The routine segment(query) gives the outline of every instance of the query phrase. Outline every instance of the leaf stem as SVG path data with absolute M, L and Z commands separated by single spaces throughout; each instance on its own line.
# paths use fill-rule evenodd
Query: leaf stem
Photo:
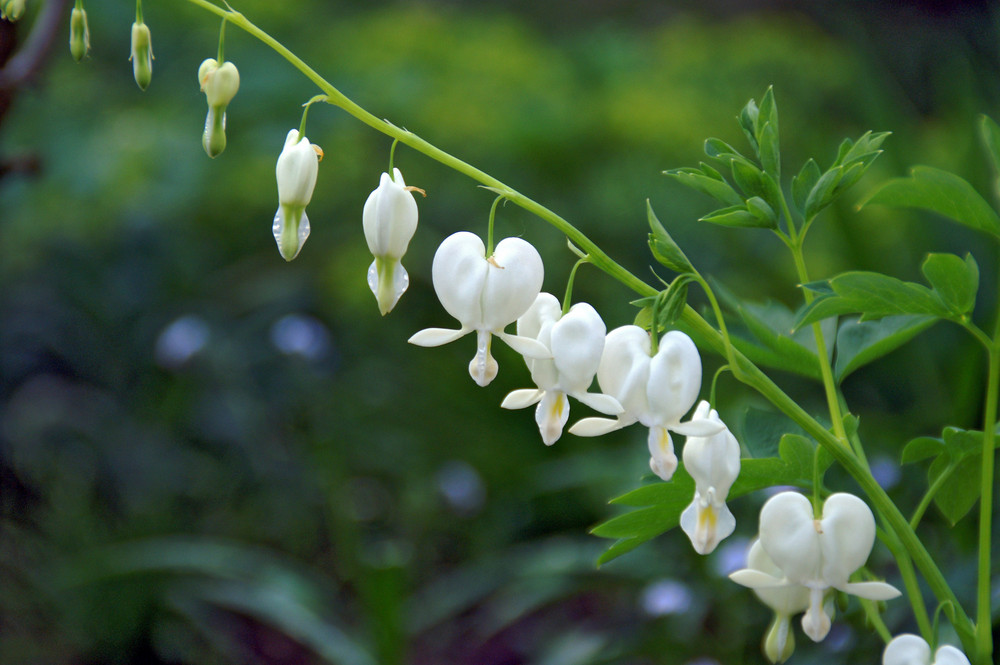
M 995 434 L 997 415 L 998 391 L 1000 391 L 1000 344 L 995 338 L 989 354 L 989 363 L 986 400 L 984 410 L 984 432 L 982 448 L 982 462 L 979 531 L 976 630 L 976 662 L 980 665 L 985 665 L 992 662 L 991 574 L 991 540 L 995 452 Z M 1000 321 L 998 321 L 998 332 L 1000 332 Z

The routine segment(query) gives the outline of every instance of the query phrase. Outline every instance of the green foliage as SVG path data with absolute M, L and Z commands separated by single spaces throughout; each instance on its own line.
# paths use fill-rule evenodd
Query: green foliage
M 873 272 L 852 272 L 844 273 L 824 282 L 804 285 L 818 296 L 801 313 L 794 324 L 797 328 L 831 317 L 849 313 L 861 313 L 861 322 L 897 315 L 913 315 L 960 320 L 972 311 L 978 286 L 978 267 L 970 254 L 964 259 L 948 254 L 930 254 L 921 267 L 932 288 Z
M 909 207 L 931 211 L 974 229 L 986 232 L 1000 239 L 1000 218 L 993 209 L 966 180 L 950 172 L 927 166 L 914 166 L 909 177 L 893 179 L 883 185 L 867 198 L 863 205 L 879 204 L 897 207 Z
M 838 325 L 836 345 L 836 360 L 834 371 L 836 382 L 841 382 L 850 374 L 859 368 L 892 352 L 929 327 L 937 321 L 937 317 L 916 315 L 887 316 L 875 321 L 845 320 Z
M 694 482 L 681 464 L 668 484 L 659 482 L 641 487 L 613 499 L 611 503 L 637 509 L 604 522 L 593 529 L 591 533 L 601 537 L 618 539 L 598 558 L 598 564 L 604 564 L 634 549 L 643 543 L 676 527 L 681 513 L 690 502 L 694 491 Z M 729 498 L 733 499 L 754 491 L 777 485 L 791 485 L 807 488 L 811 487 L 815 444 L 803 436 L 787 433 L 779 442 L 779 456 L 759 459 L 742 459 L 739 477 L 729 492 Z
M 663 265 L 672 270 L 679 273 L 689 273 L 693 271 L 690 261 L 663 226 L 656 216 L 651 204 L 647 199 L 647 218 L 651 231 L 648 237 L 648 243 L 654 258 Z
M 900 458 L 902 464 L 910 464 L 932 459 L 927 473 L 929 488 L 934 488 L 934 503 L 953 527 L 969 512 L 979 499 L 980 489 L 978 481 L 982 473 L 982 462 L 983 432 L 952 427 L 946 427 L 940 438 L 920 437 L 912 440 L 903 448 Z M 996 430 L 1000 434 L 1000 425 Z

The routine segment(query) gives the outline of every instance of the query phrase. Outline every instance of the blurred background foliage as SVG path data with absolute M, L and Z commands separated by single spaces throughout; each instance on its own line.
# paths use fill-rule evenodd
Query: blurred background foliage
M 664 536 L 597 571 L 593 562 L 609 543 L 587 535 L 588 528 L 618 512 L 605 501 L 640 484 L 647 473 L 645 432 L 632 428 L 595 440 L 569 437 L 546 450 L 528 413 L 499 410 L 502 396 L 530 381 L 523 363 L 506 348 L 496 349 L 502 372 L 487 390 L 473 389 L 466 372 L 470 340 L 431 350 L 409 347 L 405 339 L 422 327 L 449 325 L 429 282 L 436 243 L 458 228 L 484 233 L 491 194 L 401 145 L 395 158 L 408 183 L 425 189 L 419 230 L 405 261 L 412 283 L 397 309 L 383 320 L 364 281 L 370 259 L 360 228 L 361 205 L 388 164 L 389 141 L 334 108 L 313 108 L 307 136 L 326 151 L 310 211 L 313 233 L 296 262 L 281 261 L 270 234 L 276 154 L 314 88 L 275 54 L 236 29 L 227 30 L 226 56 L 240 68 L 243 87 L 229 108 L 227 152 L 212 162 L 199 147 L 205 107 L 194 76 L 201 59 L 215 56 L 218 22 L 185 2 L 146 1 L 156 57 L 152 86 L 140 95 L 128 69 L 130 3 L 88 0 L 92 55 L 78 65 L 64 52 L 68 16 L 40 75 L 18 91 L 0 129 L 0 161 L 39 164 L 34 172 L 5 171 L 0 189 L 0 663 L 414 663 L 419 664 L 756 663 L 767 617 L 750 593 L 723 578 L 741 562 L 763 496 L 735 501 L 739 532 L 709 557 L 698 557 L 679 532 Z M 793 269 L 770 234 L 698 225 L 711 203 L 662 177 L 662 170 L 697 163 L 708 135 L 743 145 L 734 115 L 772 84 L 780 106 L 784 165 L 793 173 L 809 157 L 831 163 L 839 140 L 871 129 L 893 131 L 884 155 L 843 204 L 824 213 L 806 249 L 815 280 L 849 269 L 874 269 L 915 281 L 927 251 L 973 252 L 983 273 L 979 313 L 995 306 L 996 255 L 969 231 L 896 210 L 852 208 L 876 184 L 918 162 L 953 170 L 988 192 L 992 180 L 974 140 L 974 115 L 999 111 L 997 17 L 991 3 L 589 0 L 585 2 L 245 0 L 234 4 L 363 106 L 474 164 L 567 217 L 636 274 L 653 279 L 645 243 L 645 198 L 696 265 L 744 298 L 798 303 Z M 983 363 L 955 332 L 940 326 L 848 380 L 844 388 L 885 482 L 903 505 L 913 506 L 924 485 L 924 468 L 896 468 L 901 444 L 949 425 L 977 428 Z M 823 645 L 799 637 L 797 663 L 877 662 L 879 646 L 852 604 Z M 510 205 L 498 212 L 498 234 L 527 237 L 546 258 L 545 289 L 561 296 L 573 258 L 557 233 Z M 969 519 L 954 528 L 932 513 L 923 532 L 966 598 L 974 578 L 965 558 L 975 536 Z M 586 268 L 577 278 L 575 298 L 595 303 L 611 329 L 633 320 L 632 294 Z M 721 380 L 720 411 L 739 434 L 747 410 L 763 406 L 728 378 Z M 815 386 L 779 373 L 779 381 L 819 414 L 823 407 Z M 42 2 L 30 2 L 26 20 L 3 33 L 8 45 L 23 43 Z M 890 605 L 888 620 L 894 630 L 913 630 L 904 608 Z M 721 363 L 706 355 L 706 378 Z

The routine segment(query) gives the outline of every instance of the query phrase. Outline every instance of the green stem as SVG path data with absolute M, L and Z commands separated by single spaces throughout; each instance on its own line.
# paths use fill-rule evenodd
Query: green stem
M 217 61 L 220 67 L 225 60 L 224 55 L 225 33 L 226 24 L 227 22 L 225 18 L 221 22 L 218 50 Z
M 995 339 L 989 354 L 989 362 L 987 390 L 984 412 L 984 434 L 983 439 L 979 531 L 976 632 L 976 662 L 980 665 L 984 665 L 992 662 L 991 571 L 991 539 L 995 453 L 995 432 L 997 417 L 998 389 L 1000 391 L 1000 344 Z
M 828 450 L 833 458 L 854 478 L 910 554 L 936 597 L 946 604 L 949 618 L 959 635 L 966 650 L 971 652 L 975 644 L 975 629 L 933 559 L 897 507 L 841 438 L 837 438 L 777 386 L 774 382 L 737 350 L 729 348 L 728 340 L 693 309 L 686 305 L 681 317 L 692 333 L 721 355 L 731 356 L 733 373 L 744 383 L 756 390 Z M 590 262 L 604 272 L 641 296 L 653 296 L 658 291 L 613 260 L 589 238 L 557 214 L 486 173 L 447 153 L 414 134 L 376 117 L 347 98 L 282 44 L 250 22 L 240 13 L 224 9 L 206 0 L 186 0 L 191 3 L 228 20 L 275 51 L 300 71 L 327 95 L 329 103 L 336 105 L 365 124 L 495 191 L 554 227 L 590 257 Z M 843 429 L 842 420 L 834 418 L 835 428 Z M 827 358 L 821 353 L 821 362 Z
M 924 640 L 933 645 L 935 632 L 930 622 L 922 594 L 911 559 L 897 538 L 884 530 L 880 530 L 880 535 L 895 558 L 903 581 L 904 586 L 919 629 Z
M 140 25 L 144 23 L 143 17 L 142 6 L 142 0 L 136 0 L 136 23 L 140 24 Z
M 957 464 L 949 464 L 928 488 L 914 512 L 910 520 L 910 526 L 915 530 L 919 524 L 925 511 L 936 494 L 943 485 L 951 476 L 957 467 Z
M 572 292 L 576 274 L 579 267 L 584 264 L 589 262 L 588 257 L 582 257 L 573 266 L 569 275 L 562 305 L 562 317 L 569 313 L 572 303 Z
M 837 388 L 834 380 L 821 324 L 817 322 L 811 325 L 815 340 L 818 360 L 823 384 L 834 433 L 843 446 L 848 447 L 850 443 L 843 422 L 843 418 L 837 393 Z M 790 246 L 800 284 L 807 284 L 809 280 L 801 245 L 802 236 L 793 237 Z M 803 288 L 803 296 L 807 305 L 813 301 L 814 297 L 811 291 Z
M 396 148 L 398 144 L 398 139 L 394 139 L 391 145 L 390 151 L 389 166 L 389 173 L 390 177 L 394 180 L 394 157 Z
M 493 255 L 494 247 L 494 230 L 495 216 L 498 205 L 504 198 L 503 194 L 497 196 L 492 205 L 489 215 L 486 248 L 486 257 L 488 258 Z

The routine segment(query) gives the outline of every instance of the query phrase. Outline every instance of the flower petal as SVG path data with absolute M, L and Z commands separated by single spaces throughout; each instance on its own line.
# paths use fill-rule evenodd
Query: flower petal
M 622 424 L 621 419 L 611 419 L 595 417 L 591 417 L 582 419 L 570 427 L 569 432 L 574 435 L 586 437 L 603 435 L 620 428 L 629 423 Z
M 847 584 L 836 588 L 851 594 L 864 598 L 880 601 L 888 600 L 901 596 L 901 592 L 895 587 L 885 582 L 871 581 L 866 582 L 856 582 Z
M 434 347 L 449 343 L 462 337 L 472 331 L 471 329 L 463 328 L 457 330 L 438 328 L 428 328 L 417 332 L 408 339 L 408 342 L 415 345 L 425 347 Z
M 620 403 L 612 396 L 600 393 L 570 393 L 570 395 L 585 405 L 597 411 L 610 415 L 617 415 L 623 413 L 623 409 Z
M 522 409 L 533 405 L 539 402 L 544 395 L 544 391 L 537 389 L 519 389 L 511 392 L 505 397 L 500 406 L 506 409 Z
M 882 660 L 883 665 L 931 665 L 931 650 L 927 642 L 917 635 L 909 634 L 901 634 L 892 639 L 886 647 L 883 653 Z
M 493 331 L 493 333 L 513 349 L 522 355 L 531 358 L 550 358 L 551 354 L 548 348 L 543 344 L 534 339 L 502 332 Z

